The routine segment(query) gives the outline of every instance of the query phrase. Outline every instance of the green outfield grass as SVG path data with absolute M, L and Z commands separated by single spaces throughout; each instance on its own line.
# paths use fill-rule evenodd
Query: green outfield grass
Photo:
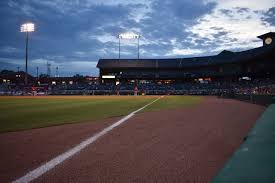
M 148 97 L 144 97 L 140 96 L 136 97 L 119 97 L 115 96 L 99 97 L 87 97 L 83 96 L 71 97 L 60 97 L 56 96 L 54 97 L 0 97 L 0 132 L 4 132 L 13 131 L 36 128 L 58 125 L 69 123 L 88 122 L 106 118 L 125 115 L 139 108 L 156 99 L 156 96 Z M 201 97 L 188 97 L 172 96 L 170 97 L 164 97 L 143 111 L 159 110 L 167 108 L 171 108 L 199 103 Z
M 171 109 L 183 106 L 188 106 L 200 103 L 202 97 L 196 96 L 166 96 L 159 100 L 158 102 L 154 103 L 143 110 L 143 112 L 149 111 L 153 111 L 165 109 Z

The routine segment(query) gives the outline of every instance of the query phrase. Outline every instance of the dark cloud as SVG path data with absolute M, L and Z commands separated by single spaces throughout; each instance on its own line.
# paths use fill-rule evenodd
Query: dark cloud
M 210 27 L 210 29 L 218 31 L 224 30 L 224 28 L 222 27 Z
M 229 17 L 233 17 L 237 15 L 237 14 L 242 15 L 244 15 L 249 13 L 252 11 L 248 8 L 238 7 L 236 7 L 232 9 L 220 9 L 219 11 L 220 13 Z
M 229 34 L 228 33 L 227 31 L 220 31 L 214 34 L 212 34 L 213 37 L 219 39 L 222 37 Z
M 216 4 L 214 3 L 209 3 L 205 4 L 200 0 L 196 1 L 186 0 L 181 1 L 173 0 L 155 0 L 152 4 L 153 11 L 148 15 L 148 18 L 141 20 L 142 30 L 142 34 L 146 35 L 147 38 L 151 40 L 156 40 L 158 44 L 154 45 L 156 49 L 152 49 L 153 53 L 160 52 L 164 55 L 171 51 L 173 44 L 169 47 L 164 43 L 171 41 L 169 40 L 177 38 L 177 44 L 182 47 L 187 46 L 182 44 L 186 39 L 190 33 L 185 31 L 188 27 L 194 25 L 199 18 L 208 13 L 212 11 Z M 152 51 L 149 49 L 154 47 L 153 45 L 149 45 L 147 50 Z M 165 47 L 167 49 L 161 49 Z
M 93 67 L 99 58 L 116 58 L 118 54 L 118 44 L 115 36 L 121 32 L 132 31 L 142 34 L 140 50 L 142 51 L 141 57 L 149 58 L 167 55 L 176 49 L 194 49 L 199 50 L 203 49 L 207 51 L 218 45 L 213 39 L 203 38 L 189 31 L 188 28 L 201 22 L 208 20 L 203 16 L 212 13 L 216 6 L 216 3 L 207 3 L 203 0 L 151 0 L 146 3 L 119 3 L 119 0 L 114 3 L 96 3 L 96 0 L 80 0 L 76 1 L 62 0 L 45 0 L 41 1 L 35 0 L 4 0 L 0 2 L 0 19 L 2 23 L 0 31 L 0 69 L 8 67 L 14 68 L 17 62 L 23 63 L 25 54 L 25 38 L 24 34 L 19 32 L 20 25 L 27 21 L 33 21 L 36 25 L 36 31 L 30 35 L 30 59 L 34 65 L 30 65 L 34 71 L 37 64 L 44 68 L 46 61 L 50 61 L 68 73 L 70 69 L 74 72 L 87 73 L 89 68 L 86 64 L 90 62 Z M 123 52 L 122 57 L 136 57 L 137 47 L 125 44 L 121 47 Z M 217 38 L 224 37 L 228 34 L 220 25 L 209 28 L 217 32 L 211 36 Z M 245 8 L 237 8 L 233 10 L 220 10 L 224 15 L 231 16 L 236 12 L 243 14 L 251 10 Z M 274 26 L 274 7 L 264 14 L 263 20 Z M 77 67 L 71 65 L 77 63 L 83 67 Z M 140 18 L 138 14 L 142 12 L 144 13 Z M 2 61 L 1 58 L 7 58 Z M 102 41 L 102 38 L 107 39 Z
M 18 31 L 21 24 L 30 20 L 36 24 L 37 31 L 31 34 L 30 39 L 30 59 L 37 59 L 42 58 L 61 63 L 65 61 L 78 60 L 90 60 L 95 61 L 100 57 L 108 55 L 107 50 L 116 50 L 117 44 L 111 41 L 104 43 L 100 42 L 97 37 L 105 34 L 116 35 L 121 32 L 133 29 L 139 29 L 144 38 L 156 42 L 143 47 L 146 52 L 154 54 L 164 54 L 170 51 L 174 46 L 167 46 L 167 42 L 176 37 L 179 45 L 186 38 L 188 33 L 184 32 L 184 28 L 191 25 L 194 20 L 210 12 L 216 4 L 212 3 L 204 4 L 202 0 L 198 1 L 183 0 L 179 2 L 175 0 L 169 1 L 164 1 L 156 0 L 152 2 L 152 12 L 146 15 L 146 18 L 138 22 L 130 15 L 136 12 L 140 9 L 148 9 L 149 7 L 144 4 L 108 5 L 100 4 L 88 5 L 87 1 L 83 0 L 78 3 L 70 1 L 47 1 L 23 0 L 19 1 L 9 0 L 8 3 L 1 2 L 1 6 L 0 10 L 1 19 L 5 19 L 3 29 L 0 30 L 0 34 L 5 36 L 0 43 L 0 47 L 9 46 L 19 49 L 18 53 L 6 53 L 0 51 L 1 57 L 24 58 L 24 35 Z M 136 48 L 130 46 L 124 50 L 130 52 Z M 110 51 L 109 56 L 113 56 L 117 54 Z M 85 34 L 80 38 L 83 33 Z
M 216 4 L 212 2 L 210 3 L 204 4 L 202 0 L 192 1 L 194 0 L 184 0 L 180 1 L 176 0 L 158 0 L 154 2 L 155 9 L 160 12 L 157 13 L 170 14 L 177 19 L 180 20 L 193 20 L 200 17 L 205 14 L 209 13 L 212 11 Z
M 267 24 L 273 26 L 275 26 L 275 7 L 270 8 L 267 12 L 266 11 L 263 15 L 263 18 L 262 19 L 266 25 Z
M 234 8 L 237 10 L 237 13 L 242 14 L 242 13 L 246 13 L 250 12 L 250 9 L 248 8 L 238 7 Z
M 129 8 L 119 5 L 95 5 L 85 9 L 84 11 L 75 11 L 81 7 L 75 6 L 71 6 L 70 12 L 66 13 L 60 11 L 60 7 L 49 6 L 49 4 L 39 3 L 39 1 L 31 1 L 23 0 L 19 3 L 16 1 L 9 1 L 13 3 L 6 4 L 1 1 L 0 14 L 4 26 L 0 30 L 0 35 L 6 35 L 1 37 L 0 48 L 8 45 L 16 48 L 21 51 L 13 55 L 10 53 L 6 53 L 0 50 L 1 57 L 8 57 L 19 58 L 24 56 L 24 40 L 25 38 L 23 34 L 19 32 L 19 26 L 23 23 L 30 20 L 35 23 L 37 31 L 36 31 L 30 35 L 30 59 L 45 58 L 49 56 L 65 55 L 59 61 L 76 59 L 77 60 L 88 59 L 96 61 L 96 58 L 92 58 L 87 55 L 77 56 L 73 54 L 74 51 L 81 50 L 84 52 L 90 50 L 96 50 L 102 47 L 102 43 L 95 39 L 79 39 L 79 34 L 84 31 L 90 32 L 95 34 L 102 34 L 98 31 L 98 27 L 118 22 L 124 19 L 128 19 L 129 12 Z M 114 31 L 109 28 L 109 32 Z
M 235 13 L 231 10 L 227 9 L 220 9 L 219 11 L 223 14 L 228 16 L 233 17 L 233 13 Z

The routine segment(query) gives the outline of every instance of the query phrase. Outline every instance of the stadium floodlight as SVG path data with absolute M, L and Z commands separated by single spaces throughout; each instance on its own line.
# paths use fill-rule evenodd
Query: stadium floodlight
M 35 26 L 34 24 L 29 22 L 29 23 L 22 24 L 20 30 L 22 32 L 26 33 L 26 51 L 25 55 L 26 53 L 25 62 L 25 85 L 29 84 L 28 83 L 28 36 L 29 32 L 34 32 L 35 30 Z
M 125 32 L 127 33 L 122 33 L 118 35 L 119 43 L 119 60 L 120 58 L 120 54 L 121 50 L 120 45 L 121 44 L 120 41 L 122 39 L 137 39 L 138 41 L 138 60 L 139 58 L 139 40 L 141 36 L 138 34 L 131 32 Z
M 21 25 L 21 30 L 20 28 L 21 32 L 33 32 L 35 29 L 35 27 L 33 23 L 26 23 Z
M 119 34 L 119 38 L 122 39 L 136 39 L 140 38 L 140 35 L 130 32 L 125 32 L 127 33 L 123 33 Z

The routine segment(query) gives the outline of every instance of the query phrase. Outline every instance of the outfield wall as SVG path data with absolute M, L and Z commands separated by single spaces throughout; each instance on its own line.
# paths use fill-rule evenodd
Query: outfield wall
M 220 94 L 222 92 L 219 90 L 207 90 L 205 89 L 197 90 L 193 89 L 195 90 L 139 90 L 137 94 L 140 95 L 216 95 L 216 96 Z M 133 90 L 122 90 L 118 91 L 114 90 L 59 90 L 57 91 L 53 91 L 50 93 L 48 94 L 53 95 L 134 95 L 135 91 Z
M 275 117 L 275 104 L 271 104 L 266 110 L 257 122 L 246 138 L 245 137 L 244 142 L 238 150 L 234 154 L 219 173 L 213 180 L 212 183 L 274 183 L 275 181 Z
M 238 94 L 234 95 L 234 98 L 242 101 L 245 101 L 261 105 L 263 105 L 267 106 L 271 104 L 275 103 L 275 95 L 267 95 L 251 94 L 246 94 L 248 95 L 242 94 Z

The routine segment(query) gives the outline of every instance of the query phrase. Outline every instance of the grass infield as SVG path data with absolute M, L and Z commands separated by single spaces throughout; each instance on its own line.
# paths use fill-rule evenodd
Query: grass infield
M 97 120 L 106 118 L 126 115 L 156 99 L 159 96 L 136 96 L 138 97 L 130 96 L 51 96 L 39 97 L 0 97 L 0 132 L 5 132 L 23 130 L 72 123 L 96 121 Z M 199 103 L 201 101 L 201 97 L 187 96 L 165 96 L 152 105 L 147 107 L 144 111 L 152 111 L 183 106 L 187 106 Z

